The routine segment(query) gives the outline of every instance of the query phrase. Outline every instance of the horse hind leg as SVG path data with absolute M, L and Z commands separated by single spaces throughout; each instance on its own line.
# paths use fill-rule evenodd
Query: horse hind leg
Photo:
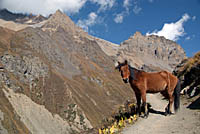
M 174 98 L 172 94 L 169 94 L 169 103 L 165 109 L 165 116 L 173 114 L 172 113 L 172 106 Z
M 169 114 L 170 106 L 170 98 L 168 92 L 166 90 L 160 93 L 165 97 L 165 98 L 169 100 L 169 102 L 165 109 L 165 111 L 164 115 L 167 116 Z
M 141 96 L 142 96 L 142 100 L 143 104 L 142 105 L 144 108 L 144 118 L 148 118 L 149 113 L 148 110 L 146 100 L 146 92 L 143 92 Z
M 171 115 L 172 113 L 172 105 L 174 100 L 173 91 L 171 89 L 171 83 L 169 74 L 167 75 L 168 77 L 168 82 L 167 80 L 168 85 L 167 83 L 167 88 L 166 88 L 168 96 L 169 102 L 168 106 L 165 108 L 165 115 Z
M 169 109 L 168 114 L 171 115 L 172 113 L 172 105 L 174 100 L 174 96 L 171 94 L 170 93 L 169 102 Z

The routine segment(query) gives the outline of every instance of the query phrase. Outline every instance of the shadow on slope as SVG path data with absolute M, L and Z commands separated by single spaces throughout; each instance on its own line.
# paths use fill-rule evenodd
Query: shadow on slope
M 197 98 L 197 99 L 190 104 L 187 108 L 195 110 L 198 109 L 200 109 L 200 97 Z

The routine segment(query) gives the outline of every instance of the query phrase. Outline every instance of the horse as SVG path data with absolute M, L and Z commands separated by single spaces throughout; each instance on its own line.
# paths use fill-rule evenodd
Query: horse
M 169 102 L 165 109 L 165 113 L 164 111 L 165 116 L 173 114 L 172 113 L 172 105 L 174 101 L 174 111 L 177 112 L 180 107 L 180 90 L 181 92 L 180 82 L 176 76 L 175 76 L 171 73 L 167 71 L 154 72 L 148 73 L 150 72 L 145 72 L 132 67 L 129 65 L 127 60 L 123 63 L 118 62 L 117 66 L 115 66 L 115 68 L 120 70 L 118 71 L 121 72 L 121 76 L 123 80 L 125 83 L 129 83 L 133 90 L 134 90 L 137 102 L 137 115 L 138 113 L 140 117 L 141 115 L 141 97 L 142 99 L 142 105 L 144 108 L 144 117 L 147 118 L 149 114 L 146 101 L 146 93 L 156 93 L 160 92 L 166 98 L 170 101 Z

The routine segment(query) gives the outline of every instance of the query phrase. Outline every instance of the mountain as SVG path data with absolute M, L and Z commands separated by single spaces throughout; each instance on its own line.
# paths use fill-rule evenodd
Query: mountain
M 146 71 L 153 71 L 164 70 L 162 69 L 172 72 L 176 65 L 180 63 L 185 57 L 186 59 L 185 53 L 183 49 L 181 46 L 170 40 L 166 39 L 163 37 L 155 36 L 157 35 L 144 36 L 139 32 L 137 32 L 127 40 L 121 43 L 118 51 L 117 58 L 118 60 L 125 59 L 126 59 L 131 62 L 132 66 L 134 66 L 140 69 L 142 69 Z
M 22 14 L 18 13 L 19 14 L 13 13 L 11 12 L 6 9 L 1 9 L 0 12 L 0 19 L 7 21 L 11 21 L 22 24 L 26 23 L 31 24 L 33 24 L 38 23 L 47 19 L 47 18 L 41 15 L 37 15 L 37 16 L 31 14 L 29 15 Z
M 88 133 L 94 129 L 102 126 L 102 120 L 110 117 L 118 108 L 122 104 L 127 100 L 135 98 L 133 92 L 129 86 L 124 84 L 118 72 L 114 68 L 113 59 L 104 53 L 95 37 L 91 37 L 85 32 L 74 24 L 70 18 L 58 10 L 46 20 L 39 23 L 29 25 L 19 30 L 12 30 L 12 27 L 0 27 L 0 102 L 0 133 L 7 133 L 11 134 L 18 133 L 22 134 L 33 133 L 33 134 L 44 133 L 53 134 L 57 133 L 61 134 L 84 133 Z M 101 43 L 108 42 L 99 39 Z M 13 23 L 18 24 L 12 21 Z
M 12 13 L 5 9 L 1 10 L 0 11 L 0 26 L 14 31 L 18 31 L 24 29 L 28 27 L 41 27 L 44 23 L 46 19 L 47 21 L 47 18 L 41 15 L 37 15 L 37 16 L 32 15 L 16 14 Z
M 70 18 L 58 10 L 47 18 L 40 16 L 29 16 L 25 22 L 22 16 L 20 23 L 15 20 L 19 15 L 11 14 L 10 20 L 3 18 L 7 12 L 2 14 L 0 24 L 0 129 L 0 133 L 7 134 L 12 134 L 17 133 L 24 134 L 31 133 L 36 134 L 40 133 L 57 134 L 92 133 L 96 129 L 102 127 L 103 121 L 111 117 L 116 111 L 120 105 L 124 104 L 127 100 L 134 99 L 134 94 L 129 85 L 124 84 L 118 71 L 114 69 L 114 61 L 128 59 L 133 66 L 150 71 L 165 69 L 171 71 L 185 56 L 184 50 L 174 42 L 158 36 L 144 36 L 137 32 L 131 37 L 119 45 L 107 41 L 90 35 L 74 24 Z
M 1 9 L 0 12 L 0 18 L 7 21 L 12 21 L 17 22 L 17 20 L 22 20 L 30 18 L 26 15 L 20 14 L 15 14 L 11 12 L 6 9 Z

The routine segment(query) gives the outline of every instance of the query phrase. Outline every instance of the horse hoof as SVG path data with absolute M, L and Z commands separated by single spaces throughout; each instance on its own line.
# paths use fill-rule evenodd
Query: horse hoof
M 143 117 L 146 119 L 149 117 L 146 115 Z
M 171 112 L 169 112 L 169 115 L 173 115 L 173 113 Z
M 148 118 L 148 114 L 145 114 L 141 117 L 147 119 Z
M 173 113 L 171 112 L 165 112 L 164 115 L 167 116 L 173 115 Z

